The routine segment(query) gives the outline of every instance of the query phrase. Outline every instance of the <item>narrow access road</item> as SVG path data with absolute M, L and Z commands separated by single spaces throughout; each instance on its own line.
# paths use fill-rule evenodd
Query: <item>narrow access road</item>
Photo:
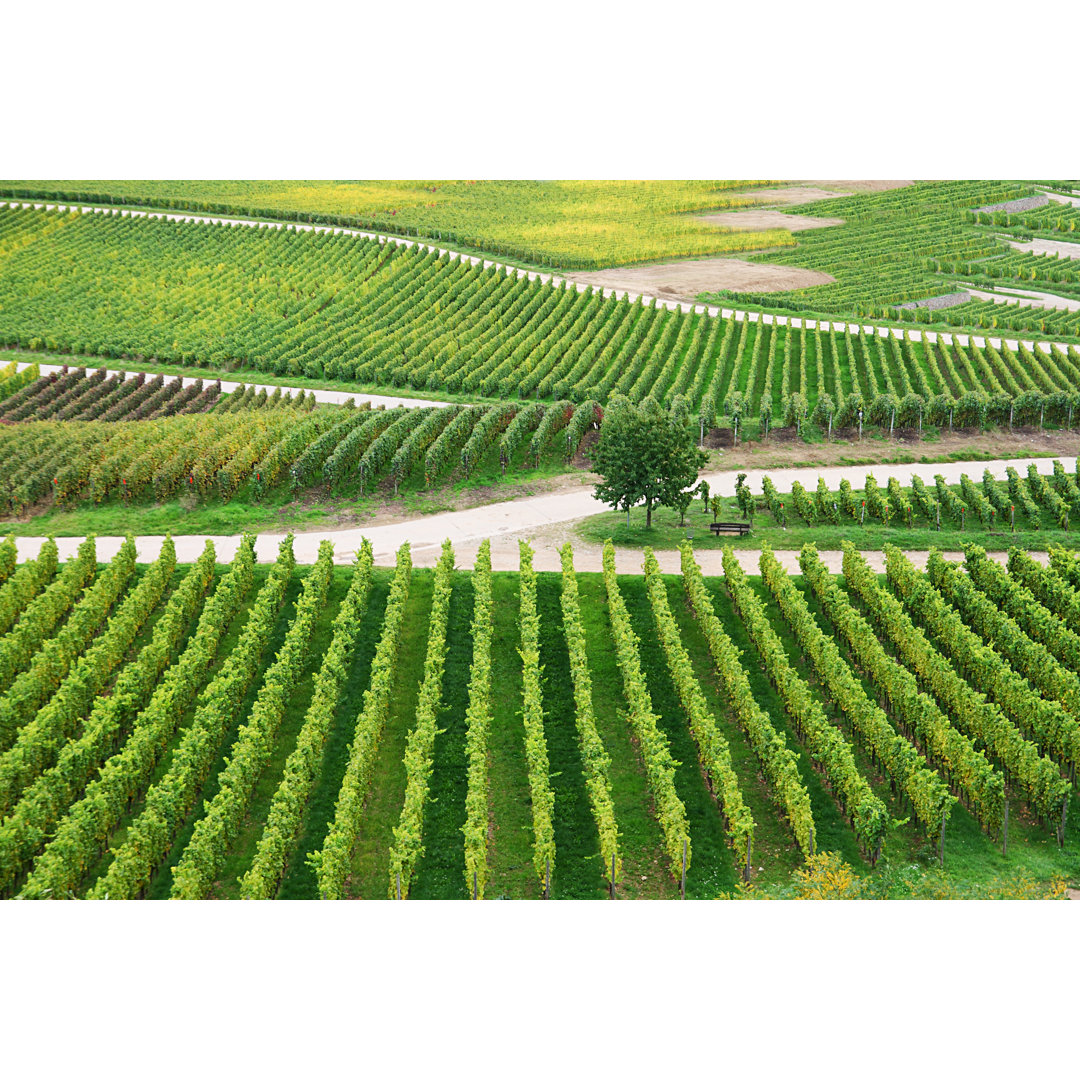
M 435 565 L 442 541 L 448 538 L 463 559 L 472 559 L 482 539 L 510 538 L 510 543 L 498 545 L 499 562 L 495 569 L 517 569 L 516 538 L 528 538 L 532 531 L 586 517 L 611 509 L 597 500 L 591 489 L 536 496 L 373 527 L 297 533 L 293 548 L 299 563 L 314 563 L 321 539 L 333 541 L 337 563 L 350 563 L 364 536 L 371 540 L 377 564 L 392 565 L 397 548 L 409 541 L 417 565 Z M 780 492 L 789 492 L 796 479 L 811 491 L 823 476 L 830 490 L 836 490 L 843 479 L 860 488 L 871 471 L 883 487 L 892 475 L 907 485 L 914 474 L 931 483 L 937 473 L 952 485 L 966 472 L 978 483 L 986 467 L 996 479 L 1003 479 L 1010 465 L 1023 476 L 1031 462 L 1041 474 L 1052 474 L 1052 459 L 1037 458 L 982 462 L 830 467 L 775 470 L 745 470 L 752 490 L 760 492 L 762 476 L 769 475 Z M 712 493 L 725 497 L 734 496 L 737 473 L 730 471 L 704 475 Z M 174 538 L 180 562 L 195 561 L 205 542 L 206 536 L 178 536 Z M 282 534 L 260 534 L 255 548 L 260 561 L 273 561 Z M 156 559 L 163 537 L 144 536 L 136 538 L 139 561 Z M 240 536 L 213 536 L 219 560 L 229 561 L 238 547 Z M 24 537 L 16 539 L 20 560 L 35 557 L 44 537 Z M 124 539 L 120 537 L 98 538 L 99 559 L 111 558 Z M 82 538 L 67 537 L 56 540 L 63 558 L 74 553 Z M 1068 471 L 1075 471 L 1076 457 L 1059 459 Z M 619 557 L 640 562 L 640 553 L 631 550 Z M 558 560 L 552 555 L 553 565 L 537 563 L 537 569 L 558 569 Z M 719 551 L 703 552 L 703 557 L 719 559 Z M 739 557 L 757 558 L 750 550 Z M 677 562 L 676 553 L 670 553 L 673 567 Z M 585 552 L 588 544 L 574 544 Z

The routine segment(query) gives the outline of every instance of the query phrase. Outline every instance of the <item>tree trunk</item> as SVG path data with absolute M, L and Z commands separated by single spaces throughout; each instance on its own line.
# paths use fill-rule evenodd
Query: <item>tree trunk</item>
M 647 498 L 646 505 L 646 511 L 647 517 L 646 524 L 647 528 L 651 528 L 652 500 Z

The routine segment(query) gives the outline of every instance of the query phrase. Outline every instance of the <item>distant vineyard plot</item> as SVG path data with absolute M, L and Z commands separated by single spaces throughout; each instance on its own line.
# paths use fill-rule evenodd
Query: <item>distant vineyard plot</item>
M 798 207 L 798 214 L 827 214 L 842 206 L 843 225 L 799 233 L 797 248 L 752 257 L 759 261 L 831 274 L 836 283 L 778 293 L 738 293 L 740 299 L 797 311 L 827 312 L 846 316 L 883 318 L 984 329 L 1076 336 L 1080 331 L 1080 313 L 1021 304 L 1007 310 L 990 300 L 973 300 L 941 310 L 901 308 L 905 302 L 922 301 L 958 291 L 967 282 L 1040 290 L 1069 299 L 1078 296 L 1076 264 L 1054 255 L 1017 255 L 1006 242 L 1009 233 L 1026 239 L 1034 235 L 1061 240 L 1073 235 L 1080 222 L 1080 209 L 1057 204 L 1012 214 L 1006 211 L 980 212 L 978 208 L 1018 200 L 1025 203 L 1036 190 L 1034 184 L 1016 181 L 924 182 L 893 191 L 865 193 Z
M 1080 386 L 1080 360 L 1076 350 L 962 346 L 957 344 L 723 319 L 536 281 L 415 247 L 385 245 L 359 237 L 101 215 L 8 209 L 0 212 L 0 342 L 24 348 L 114 359 L 151 357 L 193 366 L 232 368 L 488 398 L 607 402 L 614 394 L 682 403 L 708 429 L 720 419 L 768 427 L 814 420 L 824 428 L 870 423 L 886 426 L 1044 422 L 1072 424 Z
M 784 228 L 737 231 L 701 221 L 696 214 L 753 205 L 752 200 L 735 192 L 762 182 L 742 181 L 425 181 L 0 181 L 0 192 L 19 197 L 166 207 L 179 210 L 350 226 L 440 241 L 534 264 L 569 269 L 588 269 L 667 259 L 721 254 L 793 244 L 791 233 Z

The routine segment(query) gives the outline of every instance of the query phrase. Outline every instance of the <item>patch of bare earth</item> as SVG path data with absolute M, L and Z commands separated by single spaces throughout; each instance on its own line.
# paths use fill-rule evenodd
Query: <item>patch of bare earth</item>
M 753 200 L 764 204 L 794 206 L 828 199 L 843 198 L 852 192 L 831 191 L 806 185 L 790 185 L 773 188 L 760 188 L 738 193 L 739 197 Z
M 792 181 L 780 186 L 768 188 L 759 188 L 737 193 L 740 197 L 768 204 L 795 206 L 827 199 L 841 198 L 852 194 L 893 190 L 911 185 L 912 180 L 827 180 L 809 181 Z
M 700 294 L 724 290 L 738 292 L 780 292 L 831 283 L 836 280 L 827 274 L 802 268 L 753 263 L 741 259 L 709 258 L 676 263 L 652 264 L 578 273 L 568 275 L 576 282 L 633 294 L 644 293 L 670 299 L 693 301 Z
M 856 429 L 836 429 L 832 442 L 806 443 L 789 428 L 778 429 L 765 440 L 744 442 L 733 448 L 731 429 L 721 429 L 705 439 L 710 458 L 703 471 L 844 465 L 857 461 L 883 464 L 910 457 L 913 462 L 925 457 L 932 459 L 954 455 L 990 455 L 1003 458 L 1048 455 L 1067 457 L 1080 455 L 1080 435 L 1074 432 L 1041 431 L 1037 428 L 1015 427 L 1013 431 L 987 432 L 971 429 L 943 432 L 932 441 L 921 440 L 916 431 L 901 430 L 894 439 L 865 438 L 859 441 Z
M 1075 311 L 1080 310 L 1080 301 L 1040 291 L 1026 291 L 1001 287 L 993 292 L 965 286 L 965 290 L 977 299 L 988 300 L 998 304 L 1021 305 L 1045 309 Z
M 759 231 L 773 229 L 786 229 L 792 232 L 797 232 L 843 224 L 843 219 L 831 217 L 816 217 L 783 213 L 778 210 L 765 209 L 726 212 L 699 216 L 701 221 L 727 229 L 739 231 Z
M 806 182 L 834 193 L 882 192 L 910 186 L 915 182 L 912 180 L 817 180 Z

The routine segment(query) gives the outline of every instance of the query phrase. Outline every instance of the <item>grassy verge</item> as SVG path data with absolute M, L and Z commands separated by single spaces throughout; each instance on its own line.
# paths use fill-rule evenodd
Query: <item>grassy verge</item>
M 690 536 L 696 548 L 719 549 L 729 544 L 741 549 L 759 549 L 766 543 L 776 550 L 798 550 L 809 542 L 824 550 L 838 549 L 846 539 L 862 550 L 882 550 L 887 542 L 908 550 L 924 550 L 935 547 L 945 550 L 960 550 L 965 543 L 976 543 L 989 550 L 1006 550 L 1014 545 L 1032 551 L 1045 551 L 1053 544 L 1072 549 L 1080 548 L 1080 521 L 1071 521 L 1069 530 L 1062 530 L 1045 510 L 1039 531 L 1026 527 L 1026 522 L 1017 517 L 1015 533 L 1009 527 L 988 529 L 977 520 L 969 520 L 962 531 L 943 517 L 941 531 L 918 515 L 911 529 L 895 519 L 887 526 L 867 518 L 863 526 L 849 517 L 839 525 L 824 523 L 808 525 L 795 515 L 788 496 L 784 495 L 787 526 L 780 525 L 769 511 L 760 508 L 755 514 L 751 533 L 743 537 L 728 534 L 718 537 L 709 531 L 712 514 L 702 513 L 700 499 L 687 512 L 684 525 L 680 525 L 678 512 L 664 507 L 653 511 L 653 527 L 646 528 L 644 507 L 632 509 L 628 526 L 626 513 L 607 511 L 580 520 L 573 526 L 578 537 L 590 543 L 601 544 L 609 537 L 618 546 L 640 549 L 647 545 L 659 550 L 673 549 Z M 725 498 L 719 521 L 743 521 L 733 498 Z

